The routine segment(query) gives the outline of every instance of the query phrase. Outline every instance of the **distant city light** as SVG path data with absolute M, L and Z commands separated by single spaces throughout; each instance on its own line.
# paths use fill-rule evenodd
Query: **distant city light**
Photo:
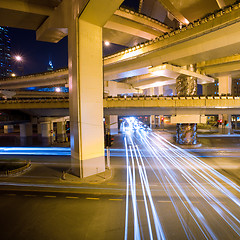
M 15 60 L 19 62 L 21 62 L 23 60 L 21 56 L 20 55 L 16 55 L 18 56 L 15 56 Z
M 109 41 L 105 41 L 104 44 L 105 46 L 109 46 L 110 44 L 110 42 Z
M 17 75 L 14 73 L 12 73 L 11 76 L 14 77 Z
M 57 92 L 61 92 L 61 90 L 58 86 L 55 90 Z

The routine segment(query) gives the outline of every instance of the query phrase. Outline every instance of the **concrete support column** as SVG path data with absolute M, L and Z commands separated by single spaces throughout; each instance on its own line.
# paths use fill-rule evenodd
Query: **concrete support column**
M 44 146 L 48 146 L 52 144 L 53 142 L 53 123 L 51 122 L 42 122 L 41 125 L 42 141 L 42 142 Z
M 149 95 L 151 96 L 155 95 L 155 88 L 153 87 L 154 88 L 149 88 Z
M 207 96 L 208 94 L 208 90 L 207 92 L 208 85 L 207 84 L 203 84 L 202 87 L 202 95 Z
M 71 151 L 71 166 L 73 174 L 80 177 L 85 177 L 105 171 L 104 135 L 103 122 L 103 78 L 102 55 L 102 28 L 81 19 L 81 17 L 74 21 L 75 23 L 70 30 L 68 37 L 69 49 L 69 101 L 71 136 L 70 135 Z
M 159 86 L 158 89 L 158 95 L 163 95 L 164 94 L 164 90 L 163 86 Z
M 237 120 L 238 116 L 235 116 L 235 129 L 238 129 L 237 124 Z
M 118 115 L 110 115 L 109 119 L 110 127 L 110 133 L 111 135 L 115 135 L 118 134 Z
M 187 145 L 196 144 L 197 142 L 197 124 L 195 123 L 188 124 L 184 124 L 178 123 L 177 126 L 176 142 L 183 145 Z
M 71 135 L 70 139 L 71 145 L 71 163 L 72 173 L 82 178 L 105 171 L 104 133 L 103 122 L 103 72 L 102 49 L 102 28 L 118 8 L 124 0 L 106 0 L 102 1 L 96 0 L 89 1 L 71 1 L 71 12 L 68 12 L 69 19 L 68 30 L 68 49 L 69 89 L 69 106 Z
M 56 139 L 57 137 L 57 142 L 65 142 L 66 136 L 66 131 L 65 122 L 57 122 L 57 132 Z
M 4 132 L 5 134 L 10 133 L 12 133 L 14 130 L 14 126 L 12 125 L 4 125 Z
M 177 96 L 189 96 L 196 95 L 197 93 L 197 78 L 192 77 L 183 75 L 180 75 L 176 80 L 176 84 Z M 188 66 L 190 67 L 187 67 L 188 70 L 193 71 L 194 69 L 192 65 Z
M 153 129 L 155 128 L 155 115 L 151 115 L 150 118 L 150 128 Z
M 154 95 L 160 96 L 158 95 L 163 95 L 163 86 L 158 86 L 160 87 L 155 87 L 154 90 Z
M 20 126 L 20 144 L 23 146 L 28 145 L 32 145 L 32 133 L 33 135 L 32 123 L 26 123 L 18 125 Z
M 225 75 L 218 77 L 219 83 L 219 95 L 224 94 L 231 94 L 232 90 L 232 78 L 230 74 L 226 75 Z
M 195 123 L 177 123 L 176 136 L 176 141 L 177 143 L 186 145 L 193 144 L 197 144 L 197 124 Z M 197 95 L 197 78 L 181 75 L 177 78 L 176 83 L 177 96 L 188 96 Z M 195 66 L 191 65 L 185 68 L 189 70 L 194 72 L 194 67 Z

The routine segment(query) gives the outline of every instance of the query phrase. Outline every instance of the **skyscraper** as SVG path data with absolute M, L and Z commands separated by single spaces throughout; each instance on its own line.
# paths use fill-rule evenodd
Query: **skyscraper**
M 11 58 L 10 43 L 10 39 L 8 35 L 8 29 L 3 27 L 0 27 L 0 78 L 9 77 L 12 71 L 11 66 Z

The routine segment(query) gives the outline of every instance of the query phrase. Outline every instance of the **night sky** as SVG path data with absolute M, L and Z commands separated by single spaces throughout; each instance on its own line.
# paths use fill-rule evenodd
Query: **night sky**
M 29 75 L 27 74 L 46 72 L 48 65 L 48 61 L 51 60 L 55 69 L 63 68 L 68 66 L 68 59 L 67 36 L 58 43 L 51 43 L 36 41 L 35 31 L 19 29 L 9 28 L 9 35 L 11 39 L 11 51 L 13 56 L 18 54 L 22 56 L 24 60 L 23 65 L 24 71 L 24 75 Z M 138 11 L 139 0 L 125 0 L 122 5 L 123 6 Z M 110 48 L 105 48 L 104 55 L 108 55 L 115 51 L 121 50 L 124 47 L 111 44 Z M 19 75 L 18 67 L 13 63 L 13 71 Z
M 67 48 L 68 42 L 67 36 L 58 43 L 50 43 L 46 42 L 36 41 L 35 31 L 19 29 L 9 28 L 9 35 L 11 39 L 11 50 L 12 56 L 17 55 L 21 55 L 23 58 L 24 75 L 34 73 L 46 72 L 47 70 L 49 59 L 53 62 L 54 69 L 64 68 L 68 66 L 68 50 Z M 13 71 L 19 74 L 17 70 L 17 66 L 13 62 Z

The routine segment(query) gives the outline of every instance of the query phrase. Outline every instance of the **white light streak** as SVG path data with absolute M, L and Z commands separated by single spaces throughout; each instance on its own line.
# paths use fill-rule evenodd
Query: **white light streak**
M 122 127 L 123 131 L 126 133 L 124 141 L 126 154 L 127 176 L 126 210 L 125 227 L 125 240 L 128 238 L 132 239 L 128 232 L 129 224 L 129 202 L 130 198 L 129 189 L 133 208 L 134 226 L 134 239 L 166 239 L 166 233 L 161 222 L 161 212 L 157 211 L 155 205 L 149 181 L 149 176 L 156 179 L 172 203 L 179 221 L 188 240 L 189 239 L 219 239 L 224 231 L 231 232 L 233 238 L 240 237 L 240 222 L 239 218 L 240 212 L 240 203 L 239 199 L 233 192 L 240 193 L 240 187 L 202 161 L 188 152 L 174 145 L 155 132 L 147 131 L 143 128 L 141 123 L 134 118 L 127 118 Z M 141 212 L 137 204 L 138 194 L 136 186 L 140 183 L 145 213 Z M 140 234 L 140 226 L 143 221 L 147 221 L 148 230 L 147 232 L 143 229 Z M 219 225 L 221 221 L 217 232 L 215 225 Z M 131 156 L 131 161 L 129 161 L 129 153 Z M 210 219 L 214 218 L 214 224 Z M 223 203 L 222 199 L 228 203 Z

